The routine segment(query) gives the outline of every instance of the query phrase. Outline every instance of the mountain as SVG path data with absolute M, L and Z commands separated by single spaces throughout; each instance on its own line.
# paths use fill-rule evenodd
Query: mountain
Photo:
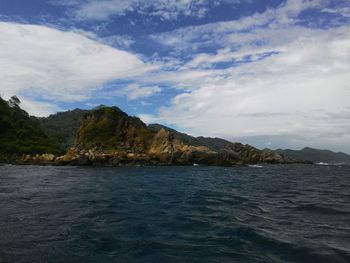
M 350 163 L 350 155 L 346 154 L 342 152 L 335 152 L 328 150 L 324 150 L 316 149 L 308 147 L 306 147 L 300 150 L 294 150 L 286 149 L 284 150 L 280 149 L 276 150 L 277 153 L 282 154 L 287 157 L 292 159 L 301 160 L 306 160 L 314 162 L 336 163 Z
M 160 124 L 149 124 L 148 128 L 155 131 L 159 131 L 160 129 L 164 129 L 169 132 L 177 139 L 182 141 L 187 144 L 197 146 L 205 146 L 214 151 L 219 151 L 224 148 L 231 145 L 232 143 L 226 140 L 219 138 L 202 137 L 202 136 L 198 137 L 194 137 L 184 133 L 179 132 L 173 129 L 172 129 Z
M 89 111 L 87 110 L 75 109 L 70 111 L 56 113 L 44 118 L 37 118 L 41 128 L 45 134 L 53 140 L 59 147 L 59 152 L 66 152 L 69 148 L 73 146 L 75 142 L 76 133 L 79 127 L 79 125 L 83 117 Z
M 14 158 L 20 154 L 32 154 L 53 153 L 57 153 L 58 146 L 43 132 L 37 120 L 29 116 L 27 112 L 26 112 L 19 107 L 20 102 L 18 98 L 14 96 L 8 102 L 0 98 L 0 161 L 3 160 Z
M 147 125 L 138 118 L 130 116 L 117 107 L 107 107 L 103 105 L 91 110 L 83 110 L 77 109 L 70 111 L 53 114 L 46 118 L 39 118 L 31 117 L 19 107 L 20 101 L 14 96 L 8 101 L 0 100 L 0 151 L 1 161 L 9 161 L 9 156 L 21 157 L 19 163 L 25 164 L 82 165 L 139 165 L 191 165 L 195 163 L 206 165 L 236 165 L 253 164 L 262 162 L 269 163 L 293 163 L 293 160 L 286 158 L 282 155 L 270 150 L 260 150 L 248 145 L 244 145 L 240 143 L 234 143 L 218 138 L 194 137 L 159 124 Z
M 117 107 L 98 107 L 100 108 L 84 112 L 79 122 L 77 117 L 74 124 L 77 128 L 73 147 L 65 155 L 56 157 L 50 156 L 48 158 L 56 164 L 69 164 L 82 165 L 86 164 L 105 165 L 144 164 L 151 165 L 191 165 L 195 163 L 209 165 L 232 165 L 253 164 L 261 162 L 276 163 L 290 163 L 294 162 L 272 151 L 261 151 L 251 146 L 238 143 L 231 143 L 222 139 L 215 138 L 193 137 L 161 125 L 152 125 L 148 126 L 138 118 L 129 116 Z M 23 161 L 31 163 L 37 161 L 42 162 L 41 158 L 26 156 Z M 51 125 L 55 128 L 55 123 L 59 118 L 52 116 L 50 118 Z M 67 113 L 66 117 L 72 116 L 72 113 Z M 66 130 L 65 133 L 72 132 Z
M 131 117 L 117 107 L 104 107 L 89 112 L 84 115 L 80 123 L 76 139 L 76 146 L 80 148 L 89 148 L 98 147 L 106 151 L 112 150 L 138 152 L 143 150 L 156 133 L 146 127 L 146 125 L 138 117 Z

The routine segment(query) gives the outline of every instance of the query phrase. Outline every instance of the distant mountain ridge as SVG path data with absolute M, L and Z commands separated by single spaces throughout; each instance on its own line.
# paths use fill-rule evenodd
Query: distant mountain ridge
M 38 118 L 38 120 L 44 132 L 51 138 L 55 139 L 56 143 L 60 145 L 60 149 L 66 151 L 75 144 L 76 134 L 78 130 L 80 122 L 82 121 L 85 114 L 90 113 L 94 110 L 97 110 L 101 107 L 97 107 L 91 110 L 86 110 L 76 109 L 64 112 L 60 112 L 49 116 L 48 117 Z M 205 146 L 214 151 L 219 151 L 224 148 L 229 146 L 233 143 L 221 138 L 217 138 L 205 137 L 201 136 L 197 137 L 191 136 L 185 133 L 180 132 L 161 124 L 149 124 L 147 127 L 151 130 L 157 132 L 162 129 L 163 129 L 170 133 L 177 139 L 187 144 L 195 146 Z
M 244 145 L 240 143 L 232 143 L 226 140 L 218 138 L 194 137 L 159 124 L 146 125 L 139 118 L 130 116 L 117 107 L 109 107 L 102 105 L 90 110 L 77 109 L 70 111 L 57 113 L 45 118 L 30 117 L 26 112 L 19 107 L 19 101 L 16 96 L 9 101 L 0 100 L 0 123 L 1 131 L 0 144 L 1 148 L 0 156 L 5 157 L 10 154 L 20 157 L 20 163 L 26 164 L 83 165 L 135 165 L 139 164 L 150 165 L 190 165 L 194 164 L 213 165 L 224 165 L 229 166 L 262 163 L 287 163 L 304 162 L 300 160 L 293 160 L 272 150 L 260 150 L 248 145 Z M 0 162 L 7 158 L 0 158 Z
M 60 112 L 51 115 L 47 117 L 37 118 L 38 122 L 45 134 L 46 134 L 55 141 L 59 146 L 59 151 L 66 152 L 70 147 L 74 145 L 75 141 L 76 133 L 79 127 L 79 125 L 84 115 L 89 112 L 89 110 L 76 109 L 64 112 Z
M 82 165 L 86 164 L 105 165 L 146 164 L 144 165 L 191 165 L 195 163 L 206 165 L 222 165 L 229 166 L 236 165 L 253 164 L 261 162 L 270 163 L 293 163 L 294 161 L 288 159 L 272 151 L 261 151 L 251 146 L 238 143 L 231 143 L 222 139 L 214 138 L 193 137 L 161 125 L 150 125 L 148 126 L 136 117 L 129 116 L 117 107 L 99 107 L 99 108 L 86 112 L 83 116 L 76 134 L 74 147 L 72 148 L 63 156 L 54 159 L 57 164 L 75 164 Z M 25 161 L 30 162 L 34 161 L 29 156 Z M 221 149 L 219 143 L 224 144 Z M 215 148 L 220 150 L 215 152 Z
M 342 152 L 335 152 L 328 150 L 323 150 L 311 148 L 310 147 L 306 147 L 300 150 L 281 149 L 277 149 L 276 152 L 285 156 L 292 159 L 302 160 L 306 160 L 314 162 L 335 163 L 350 163 L 350 155 L 347 154 Z
M 147 126 L 152 130 L 157 131 L 158 131 L 163 128 L 164 129 L 169 132 L 173 134 L 175 138 L 183 141 L 184 143 L 189 144 L 196 146 L 205 146 L 214 151 L 219 151 L 224 148 L 229 146 L 233 143 L 226 140 L 219 138 L 213 138 L 200 136 L 198 137 L 194 137 L 189 135 L 185 133 L 182 133 L 170 128 L 160 124 L 151 124 Z

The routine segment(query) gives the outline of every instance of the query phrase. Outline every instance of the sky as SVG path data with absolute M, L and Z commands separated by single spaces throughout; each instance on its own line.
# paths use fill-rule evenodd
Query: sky
M 92 108 L 101 104 L 118 106 L 129 114 L 137 116 L 147 123 L 160 123 L 195 136 L 212 136 L 250 144 L 259 148 L 284 148 L 299 149 L 307 146 L 350 153 L 350 0 L 132 0 L 0 0 L 0 96 L 6 99 L 16 94 L 22 102 L 21 106 L 32 115 L 41 116 L 76 108 Z

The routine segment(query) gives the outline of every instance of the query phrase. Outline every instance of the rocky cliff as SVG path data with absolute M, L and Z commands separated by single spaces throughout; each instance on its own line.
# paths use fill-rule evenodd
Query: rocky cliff
M 225 165 L 229 166 L 262 163 L 293 163 L 293 161 L 273 151 L 261 151 L 251 146 L 238 143 L 232 143 L 219 139 L 225 142 L 222 148 L 218 148 L 218 143 L 213 143 L 215 139 L 209 140 L 210 143 L 200 143 L 201 138 L 194 140 L 193 146 L 191 143 L 193 137 L 186 135 L 164 127 L 149 127 L 136 117 L 131 117 L 116 107 L 102 107 L 85 113 L 82 118 L 77 132 L 74 146 L 64 156 L 40 155 L 33 156 L 27 155 L 22 156 L 21 163 L 38 163 L 64 165 L 66 164 L 75 165 L 133 165 L 137 164 L 144 165 L 191 165 L 195 164 L 212 165 Z M 204 138 L 207 142 L 209 138 Z

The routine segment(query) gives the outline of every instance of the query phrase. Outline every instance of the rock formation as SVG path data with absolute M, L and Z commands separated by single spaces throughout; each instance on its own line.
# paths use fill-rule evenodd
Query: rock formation
M 179 136 L 172 130 L 161 127 L 158 129 L 150 128 L 139 119 L 135 117 L 131 117 L 116 107 L 102 107 L 84 114 L 76 135 L 75 146 L 68 150 L 66 154 L 58 157 L 46 154 L 33 156 L 25 155 L 21 158 L 21 163 L 36 163 L 62 165 L 109 165 L 113 166 L 122 165 L 191 165 L 196 164 L 229 166 L 262 163 L 292 163 L 294 162 L 273 151 L 261 151 L 251 146 L 238 143 L 233 143 L 225 142 L 224 147 L 218 150 L 216 143 L 213 149 L 203 145 L 198 145 L 201 140 L 196 140 L 196 145 L 189 144 L 193 137 L 189 136 L 186 137 L 186 144 L 182 139 L 185 136 Z M 213 145 L 212 142 L 207 145 Z

